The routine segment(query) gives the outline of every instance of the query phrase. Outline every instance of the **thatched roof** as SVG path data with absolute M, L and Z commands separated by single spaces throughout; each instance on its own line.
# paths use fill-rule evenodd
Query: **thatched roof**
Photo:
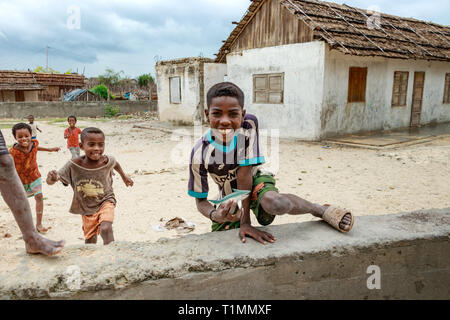
M 328 2 L 309 0 L 282 0 L 281 4 L 311 28 L 314 34 L 314 39 L 327 41 L 331 48 L 347 54 L 362 56 L 381 56 L 391 58 L 435 60 L 450 61 L 450 27 L 410 18 L 405 18 L 379 13 L 379 20 L 374 12 L 352 7 Z M 216 61 L 223 62 L 232 45 L 259 7 L 266 0 L 254 0 L 246 13 L 220 49 Z
M 48 86 L 73 87 L 78 87 L 80 88 L 84 86 L 84 76 L 80 75 L 66 74 L 58 74 L 40 73 L 21 71 L 0 70 L 0 90 L 40 90 L 44 89 Z
M 45 86 L 42 85 L 37 82 L 34 73 L 27 72 L 9 71 L 4 71 L 0 70 L 0 90 L 11 91 L 22 90 L 26 91 L 27 90 L 44 90 Z

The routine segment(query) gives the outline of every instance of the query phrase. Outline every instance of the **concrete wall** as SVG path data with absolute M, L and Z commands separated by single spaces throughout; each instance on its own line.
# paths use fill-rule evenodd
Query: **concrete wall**
M 216 63 L 205 63 L 204 66 L 204 99 L 205 103 L 204 108 L 207 108 L 207 98 L 206 98 L 208 90 L 214 85 L 220 82 L 223 82 L 225 76 L 227 72 L 227 66 L 226 64 Z
M 151 111 L 157 111 L 157 101 L 112 101 L 108 102 L 104 101 L 90 102 L 84 102 L 18 102 L 12 103 L 0 102 L 0 118 L 22 118 L 32 114 L 36 117 L 66 117 L 69 115 L 73 115 L 81 117 L 89 117 L 104 116 L 106 106 L 110 105 L 114 107 L 119 105 L 120 113 L 124 114 Z
M 421 125 L 450 121 L 450 104 L 443 104 L 445 73 L 450 71 L 450 62 L 432 62 L 417 60 L 390 59 L 379 57 L 361 57 L 346 55 L 335 50 L 326 49 L 325 54 L 325 74 L 323 104 L 323 108 L 321 116 L 321 137 L 326 137 L 363 131 L 382 130 L 409 127 L 410 123 L 414 76 L 414 71 L 425 71 L 425 80 L 422 106 Z M 349 70 L 350 67 L 367 67 L 366 103 L 347 103 Z M 406 107 L 391 107 L 394 71 L 409 71 Z
M 179 239 L 162 239 L 155 243 L 116 242 L 107 246 L 82 244 L 64 248 L 64 253 L 51 258 L 29 255 L 15 249 L 2 253 L 0 264 L 0 299 L 33 299 L 37 298 L 78 299 L 179 299 L 184 300 L 209 299 L 450 299 L 450 208 L 445 208 L 390 215 L 366 216 L 357 217 L 352 231 L 347 234 L 340 233 L 322 221 L 277 225 L 262 228 L 277 237 L 276 243 L 264 245 L 250 239 L 244 244 L 240 243 L 237 230 L 185 236 Z M 378 270 L 373 271 L 373 266 L 378 266 Z
M 200 112 L 201 108 L 200 103 L 200 82 L 203 76 L 202 62 L 195 60 L 184 63 L 164 64 L 157 64 L 155 68 L 156 73 L 158 96 L 158 107 L 160 120 L 165 121 L 174 121 L 193 122 L 194 117 L 201 117 Z M 176 77 L 180 77 L 181 85 L 181 104 L 170 103 L 170 77 Z
M 320 134 L 320 118 L 323 92 L 325 43 L 319 41 L 286 45 L 247 50 L 236 53 L 227 54 L 227 75 L 225 79 L 236 84 L 245 92 L 245 109 L 259 118 L 261 129 L 280 129 L 280 136 L 298 138 L 306 140 L 317 140 Z M 284 73 L 284 104 L 269 104 L 253 103 L 253 74 Z

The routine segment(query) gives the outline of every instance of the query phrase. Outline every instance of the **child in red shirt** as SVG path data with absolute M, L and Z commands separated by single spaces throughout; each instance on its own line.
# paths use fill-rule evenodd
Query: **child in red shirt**
M 14 160 L 16 170 L 22 183 L 24 186 L 27 196 L 30 197 L 34 196 L 36 203 L 36 228 L 38 232 L 43 233 L 47 232 L 49 230 L 42 226 L 43 206 L 42 184 L 41 175 L 38 169 L 37 160 L 37 151 L 57 152 L 61 149 L 57 147 L 53 148 L 48 148 L 40 147 L 38 141 L 34 139 L 32 141 L 32 129 L 27 123 L 18 123 L 13 126 L 12 131 L 14 138 L 18 141 L 9 150 L 10 153 Z
M 80 156 L 79 135 L 81 134 L 81 130 L 77 127 L 75 127 L 77 120 L 75 116 L 72 115 L 68 117 L 69 128 L 66 129 L 64 133 L 64 138 L 67 139 L 67 147 L 71 153 L 72 155 L 72 159 L 76 158 Z

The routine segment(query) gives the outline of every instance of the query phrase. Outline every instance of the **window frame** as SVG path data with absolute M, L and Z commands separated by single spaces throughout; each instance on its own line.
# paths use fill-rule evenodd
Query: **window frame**
M 174 77 L 169 77 L 169 102 L 172 104 L 180 104 L 182 103 L 181 86 L 181 76 L 172 76 Z M 175 79 L 173 78 L 177 78 L 179 79 L 178 84 L 179 98 L 179 102 L 174 102 L 172 99 L 172 79 Z
M 284 104 L 284 72 L 279 73 L 273 73 L 257 74 L 253 74 L 253 103 L 264 104 Z M 270 78 L 274 78 L 276 77 L 280 77 L 280 89 L 270 89 Z M 256 78 L 265 78 L 265 89 L 257 89 L 256 84 Z M 279 102 L 270 102 L 270 93 L 279 93 L 281 98 Z M 265 97 L 264 101 L 256 101 L 257 93 L 261 93 L 261 92 L 265 93 Z
M 409 71 L 394 71 L 393 80 L 393 86 L 391 100 L 391 107 L 406 107 L 407 105 L 407 95 L 408 89 L 409 75 Z M 402 75 L 406 75 L 406 86 L 404 91 L 402 91 L 402 85 L 403 87 L 402 79 Z M 397 104 L 394 104 L 394 95 L 398 95 L 398 99 Z M 400 75 L 399 83 L 396 84 L 396 74 Z M 395 90 L 397 86 L 398 88 L 398 93 L 395 93 Z M 402 99 L 404 102 L 404 104 L 401 104 Z
M 450 104 L 450 73 L 446 73 L 445 75 L 444 82 L 444 91 L 443 100 L 443 104 Z

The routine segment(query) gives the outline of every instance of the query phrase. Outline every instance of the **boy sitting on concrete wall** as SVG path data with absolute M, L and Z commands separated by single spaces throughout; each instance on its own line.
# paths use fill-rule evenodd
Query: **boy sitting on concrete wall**
M 283 194 L 278 192 L 273 175 L 263 173 L 258 167 L 265 162 L 259 144 L 258 120 L 255 115 L 247 114 L 244 108 L 244 95 L 241 89 L 232 83 L 228 82 L 222 82 L 213 86 L 207 93 L 207 108 L 205 112 L 210 128 L 196 143 L 191 153 L 189 172 L 188 194 L 196 199 L 197 209 L 206 217 L 212 220 L 212 231 L 226 230 L 240 227 L 239 236 L 242 242 L 246 242 L 246 235 L 264 244 L 268 242 L 274 242 L 275 238 L 272 234 L 252 227 L 250 219 L 250 208 L 261 225 L 269 225 L 274 219 L 276 215 L 289 214 L 293 215 L 310 213 L 325 220 L 336 229 L 342 232 L 348 232 L 352 228 L 354 218 L 350 212 L 333 206 L 316 204 L 311 203 L 293 194 Z M 249 190 L 251 195 L 242 200 L 242 208 L 238 210 L 236 201 L 232 200 L 222 203 L 216 208 L 207 200 L 209 187 L 208 182 L 208 173 L 218 186 L 222 198 L 233 193 L 233 189 Z

